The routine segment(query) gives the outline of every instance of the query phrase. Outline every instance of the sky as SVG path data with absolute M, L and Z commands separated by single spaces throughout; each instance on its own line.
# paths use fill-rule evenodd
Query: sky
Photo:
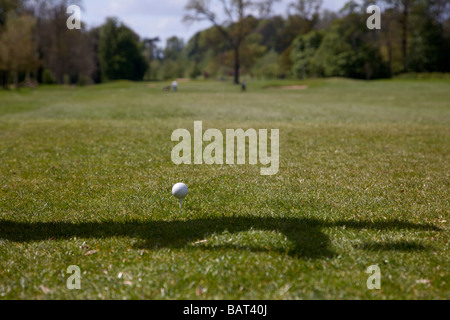
M 95 27 L 100 25 L 105 21 L 106 17 L 117 17 L 128 26 L 143 38 L 151 38 L 158 37 L 162 40 L 161 45 L 163 45 L 168 38 L 175 35 L 182 38 L 187 42 L 195 33 L 210 26 L 207 22 L 197 22 L 191 25 L 186 25 L 182 20 L 185 13 L 184 8 L 188 0 L 85 0 L 83 3 L 83 10 L 81 15 L 82 21 L 90 27 Z M 348 0 L 324 0 L 323 8 L 338 11 Z M 282 0 L 275 9 L 276 13 L 285 14 L 287 5 L 295 0 Z

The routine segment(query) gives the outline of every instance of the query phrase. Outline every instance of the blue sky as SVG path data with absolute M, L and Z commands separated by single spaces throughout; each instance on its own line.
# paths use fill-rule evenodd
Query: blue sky
M 84 0 L 83 5 L 82 20 L 90 27 L 94 27 L 103 23 L 106 17 L 115 16 L 137 32 L 142 37 L 154 37 L 159 36 L 164 43 L 166 39 L 174 35 L 182 38 L 186 41 L 198 31 L 210 25 L 206 22 L 202 23 L 196 23 L 190 26 L 183 23 L 184 10 L 187 0 Z M 334 10 L 340 9 L 348 0 L 324 0 L 324 4 L 323 8 Z M 285 14 L 287 5 L 295 0 L 283 0 L 277 6 L 276 11 Z

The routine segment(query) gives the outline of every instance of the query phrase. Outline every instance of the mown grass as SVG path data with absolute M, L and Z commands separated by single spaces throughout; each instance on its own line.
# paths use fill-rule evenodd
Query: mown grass
M 182 82 L 178 93 L 162 93 L 163 84 L 120 82 L 84 88 L 52 87 L 0 93 L 0 299 L 448 299 L 449 264 L 448 253 L 450 122 L 450 82 L 446 80 L 404 80 L 367 82 L 337 79 L 300 82 L 270 81 L 249 82 L 248 92 L 242 94 L 237 86 L 221 82 Z M 174 129 L 185 128 L 192 131 L 195 120 L 203 120 L 203 128 L 234 129 L 280 129 L 280 172 L 268 178 L 259 174 L 260 166 L 240 166 L 174 165 L 171 161 L 171 135 Z M 171 193 L 171 185 L 181 181 L 189 185 L 190 191 L 181 213 Z M 366 268 L 377 264 L 381 270 L 381 290 L 368 290 Z M 81 290 L 67 290 L 67 270 L 71 264 L 81 268 Z M 282 90 L 265 88 L 296 84 L 307 85 L 307 90 Z

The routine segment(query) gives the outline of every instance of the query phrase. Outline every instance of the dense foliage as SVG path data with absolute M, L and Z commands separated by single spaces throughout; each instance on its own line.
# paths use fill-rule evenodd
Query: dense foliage
M 242 14 L 235 20 L 220 24 L 213 20 L 211 27 L 198 33 L 186 42 L 175 36 L 166 40 L 163 48 L 159 38 L 143 39 L 116 18 L 108 18 L 102 26 L 89 30 L 83 24 L 80 30 L 70 30 L 65 26 L 68 16 L 67 7 L 72 4 L 82 5 L 79 1 L 59 0 L 46 1 L 0 0 L 0 83 L 5 88 L 33 83 L 88 84 L 118 79 L 139 80 L 166 80 L 185 77 L 222 78 L 233 77 L 235 82 L 239 82 L 239 76 L 263 78 L 297 78 L 338 76 L 365 79 L 384 78 L 407 72 L 450 72 L 450 2 L 443 0 L 388 0 L 370 1 L 382 7 L 381 30 L 368 30 L 366 22 L 370 15 L 365 11 L 369 4 L 365 1 L 350 1 L 337 13 L 321 9 L 321 0 L 297 0 L 290 4 L 285 16 L 270 14 L 270 4 L 275 1 L 262 1 L 263 15 Z M 193 0 L 187 2 L 186 11 L 195 9 L 204 2 Z M 236 0 L 234 4 L 245 3 Z

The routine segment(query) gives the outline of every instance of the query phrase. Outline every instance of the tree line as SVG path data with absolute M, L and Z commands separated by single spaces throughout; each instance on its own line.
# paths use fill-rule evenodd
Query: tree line
M 103 25 L 89 29 L 83 24 L 79 30 L 69 30 L 66 25 L 68 17 L 67 8 L 72 4 L 82 6 L 81 0 L 0 0 L 0 83 L 2 87 L 58 83 L 82 85 L 120 79 L 139 80 L 165 80 L 184 77 L 225 79 L 229 77 L 239 84 L 242 76 L 270 79 L 274 78 L 345 77 L 364 79 L 388 78 L 404 72 L 450 72 L 450 2 L 446 0 L 402 0 L 348 1 L 337 13 L 322 8 L 322 0 L 292 0 L 283 15 L 274 14 L 274 5 L 280 0 L 187 0 L 183 23 L 194 23 L 203 20 L 209 21 L 211 27 L 199 32 L 186 42 L 176 36 L 167 39 L 163 48 L 159 38 L 140 38 L 133 30 L 116 18 L 107 18 Z M 369 16 L 365 10 L 371 3 L 382 7 L 381 30 L 369 30 L 366 23 Z

